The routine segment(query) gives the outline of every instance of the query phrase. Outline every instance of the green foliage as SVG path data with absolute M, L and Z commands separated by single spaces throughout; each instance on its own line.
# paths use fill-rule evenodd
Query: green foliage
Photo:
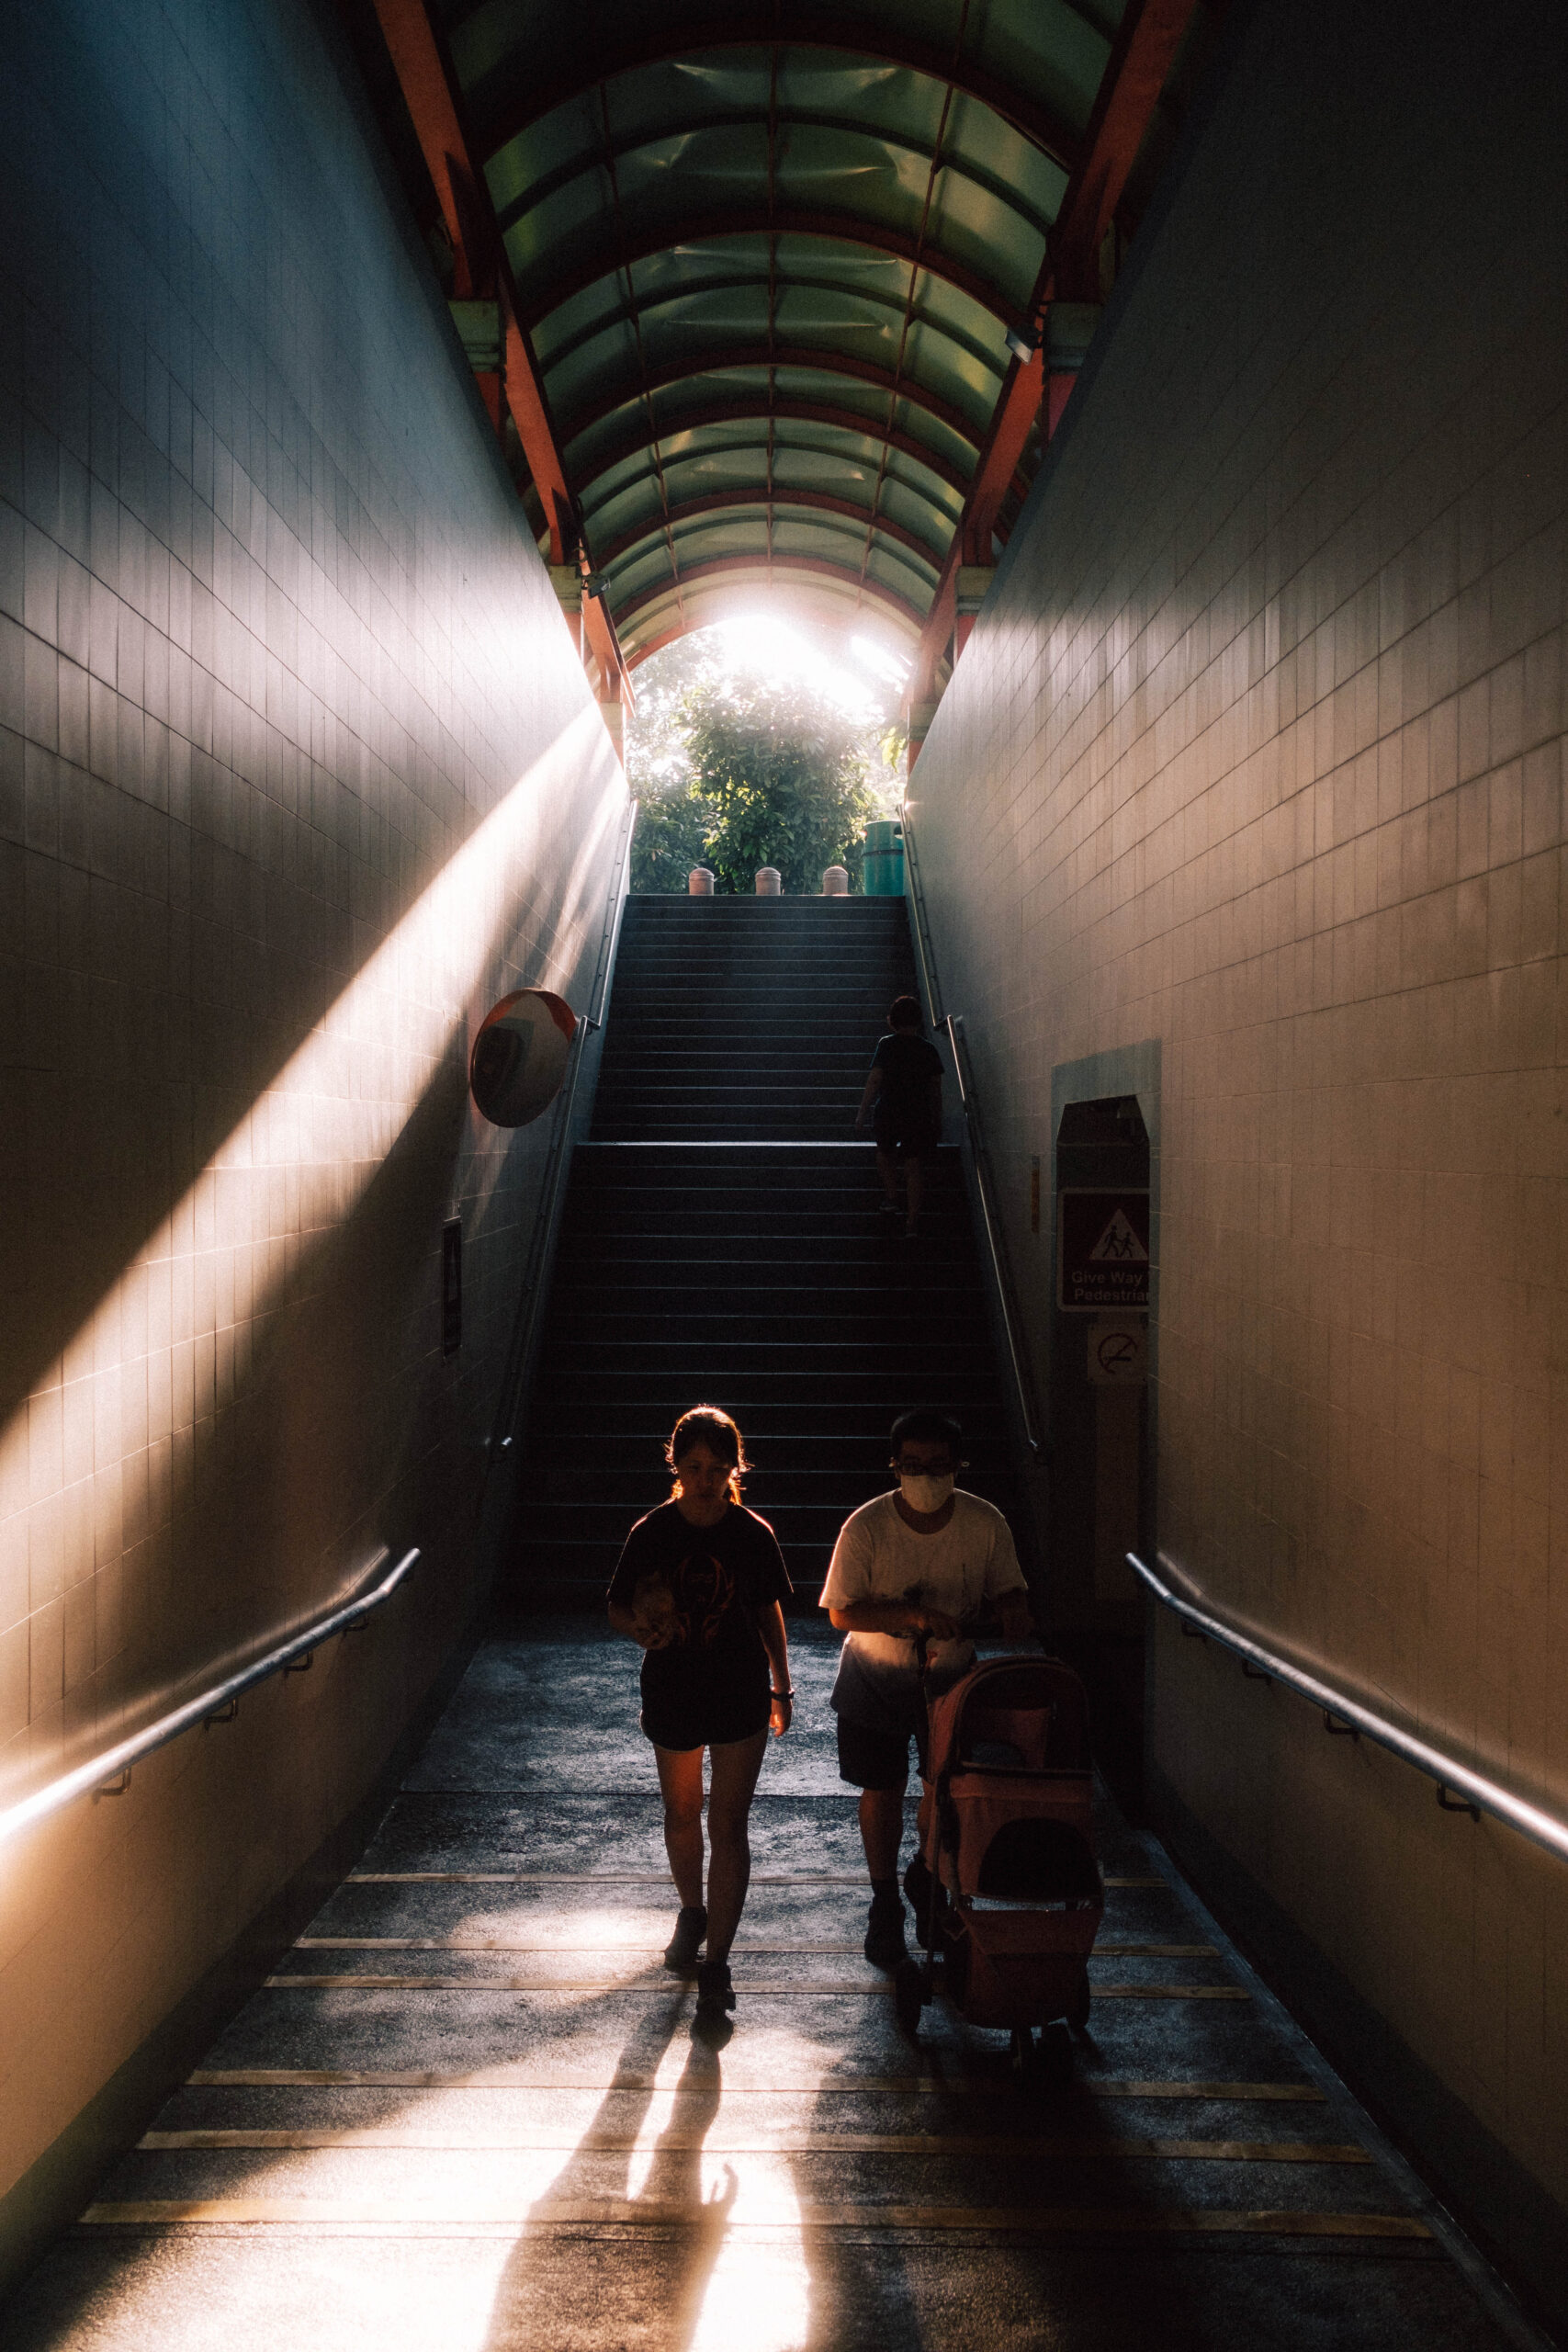
M 636 893 L 684 894 L 691 868 L 709 862 L 706 843 L 720 822 L 716 806 L 682 779 L 663 789 L 643 787 L 633 842 L 630 885 Z
M 861 878 L 863 827 L 875 812 L 855 724 L 832 705 L 799 684 L 737 679 L 716 690 L 698 689 L 686 698 L 687 744 L 694 788 L 713 800 L 720 823 L 709 840 L 707 859 L 722 888 L 750 892 L 757 868 L 770 865 L 779 868 L 786 894 L 818 893 L 824 868 L 835 863 L 847 866 L 852 886 Z
M 750 894 L 759 867 L 777 866 L 787 894 L 817 894 L 827 865 L 843 864 L 855 888 L 861 879 L 863 828 L 880 809 L 868 782 L 863 730 L 829 701 L 797 684 L 723 675 L 696 661 L 674 710 L 660 714 L 663 741 L 649 728 L 648 758 L 638 761 L 632 781 L 644 800 L 633 845 L 632 887 L 637 892 L 682 890 L 692 865 L 710 866 L 719 890 Z M 677 730 L 683 742 L 684 773 L 673 772 L 668 739 Z

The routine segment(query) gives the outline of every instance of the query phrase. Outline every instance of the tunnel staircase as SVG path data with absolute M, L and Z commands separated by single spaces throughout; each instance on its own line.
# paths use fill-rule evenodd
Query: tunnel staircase
M 756 1466 L 746 1498 L 776 1527 L 803 1607 L 811 1607 L 846 1511 L 886 1488 L 886 1431 L 897 1411 L 931 1401 L 962 1417 L 972 1464 L 964 1482 L 1017 1518 L 1003 1408 L 958 1150 L 942 1149 L 929 1182 L 922 1236 L 913 1244 L 883 1215 L 871 1144 L 854 1139 L 854 1114 L 888 1002 L 915 985 L 907 908 L 903 899 L 632 899 L 624 922 L 591 1140 L 576 1149 L 529 1423 L 529 1496 L 505 1597 L 530 1609 L 598 1607 L 629 1523 L 666 1494 L 660 1449 L 682 1408 L 709 1400 L 736 1412 Z

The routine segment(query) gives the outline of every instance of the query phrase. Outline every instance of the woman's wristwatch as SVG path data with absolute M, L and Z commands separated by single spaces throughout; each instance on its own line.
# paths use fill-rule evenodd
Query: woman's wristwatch
M 793 1701 L 794 1693 L 793 1689 L 783 1691 L 770 1689 L 770 1698 L 774 1701 Z

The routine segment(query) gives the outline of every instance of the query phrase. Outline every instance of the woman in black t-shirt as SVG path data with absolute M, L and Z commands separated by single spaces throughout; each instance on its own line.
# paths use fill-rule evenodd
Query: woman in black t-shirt
M 699 2024 L 719 2026 L 735 2002 L 728 1959 L 750 1881 L 748 1816 L 771 1724 L 776 1736 L 790 1728 L 792 1698 L 782 1604 L 792 1589 L 773 1529 L 740 1502 L 740 1480 L 746 1467 L 739 1430 L 728 1414 L 704 1405 L 682 1417 L 665 1451 L 676 1482 L 671 1499 L 637 1522 L 628 1535 L 607 1594 L 611 1623 L 642 1645 L 641 1726 L 654 1747 L 664 1809 L 665 1843 L 682 1906 L 664 1964 L 682 1973 L 697 1965 Z M 704 1906 L 703 1748 L 710 1750 L 708 1901 Z

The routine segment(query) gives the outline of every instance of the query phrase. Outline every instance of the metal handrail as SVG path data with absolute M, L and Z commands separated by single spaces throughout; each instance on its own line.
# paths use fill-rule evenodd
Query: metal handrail
M 928 1013 L 934 1025 L 942 1025 L 943 1016 L 938 1012 L 939 999 L 928 934 L 928 922 L 913 829 L 906 803 L 902 818 L 904 854 L 908 875 L 916 950 L 920 967 L 923 993 Z
M 242 1695 L 278 1672 L 304 1670 L 316 1648 L 336 1634 L 360 1629 L 371 1613 L 387 1603 L 421 1556 L 418 1547 L 411 1548 L 377 1586 L 333 1608 L 243 1668 L 227 1676 L 134 1734 L 0 1813 L 0 1845 L 41 1822 L 82 1795 L 96 1792 L 119 1795 L 129 1785 L 132 1767 L 200 1723 L 231 1720 Z M 389 1555 L 383 1545 L 366 1572 L 374 1575 Z
M 1233 1652 L 1256 1671 L 1288 1687 L 1323 1712 L 1326 1728 L 1366 1737 L 1437 1783 L 1438 1803 L 1446 1810 L 1491 1815 L 1560 1860 L 1568 1860 L 1568 1826 L 1381 1715 L 1343 1689 L 1303 1669 L 1206 1606 L 1188 1598 L 1164 1579 L 1178 1575 L 1163 1554 L 1156 1555 L 1163 1576 L 1130 1551 L 1124 1558 L 1156 1599 L 1203 1635 Z
M 1043 1453 L 1027 1355 L 1022 1343 L 1014 1292 L 996 1205 L 988 1155 L 961 1015 L 939 1012 L 924 897 L 911 826 L 907 808 L 903 818 L 905 854 L 908 867 L 914 936 L 927 1005 L 933 1025 L 945 1029 L 952 1050 L 960 1099 L 968 1129 L 983 1227 L 997 1293 L 1023 1438 L 1031 1454 L 1039 1459 Z
M 1032 1453 L 1039 1458 L 1043 1451 L 1032 1402 L 1032 1383 L 1022 1351 L 1011 1283 L 994 1201 L 988 1154 L 985 1143 L 961 1015 L 948 1014 L 942 1018 L 952 1048 L 963 1109 L 969 1125 L 977 1192 L 987 1248 L 1001 1306 L 1004 1331 L 1024 1439 Z
M 581 1069 L 590 1036 L 602 1027 L 604 999 L 620 914 L 625 905 L 633 837 L 639 800 L 632 798 L 623 820 L 624 841 L 607 904 L 591 1001 L 593 1009 L 578 1017 L 534 1223 L 533 1239 L 523 1285 L 524 1307 L 514 1327 L 489 1450 L 491 1467 L 512 1450 L 523 1386 L 531 1360 L 547 1286 L 545 1279 L 561 1187 L 570 1160 L 575 1099 Z

